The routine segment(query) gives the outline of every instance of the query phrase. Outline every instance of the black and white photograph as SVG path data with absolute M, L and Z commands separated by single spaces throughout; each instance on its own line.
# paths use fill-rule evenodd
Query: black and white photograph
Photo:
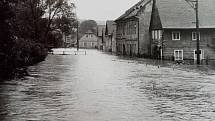
M 0 121 L 215 121 L 215 0 L 0 0 Z

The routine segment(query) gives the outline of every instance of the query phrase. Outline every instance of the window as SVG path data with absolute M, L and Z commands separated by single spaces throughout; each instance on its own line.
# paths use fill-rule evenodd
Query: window
M 84 43 L 84 47 L 87 47 L 87 43 L 85 41 Z
M 172 40 L 180 40 L 180 32 L 172 32 Z
M 183 50 L 174 50 L 174 57 L 176 61 L 181 60 L 183 60 Z
M 159 39 L 159 41 L 162 37 L 162 30 L 152 30 L 152 39 L 155 40 Z
M 192 32 L 192 40 L 197 40 L 197 32 Z M 198 35 L 199 37 L 199 41 L 200 39 L 200 31 Z

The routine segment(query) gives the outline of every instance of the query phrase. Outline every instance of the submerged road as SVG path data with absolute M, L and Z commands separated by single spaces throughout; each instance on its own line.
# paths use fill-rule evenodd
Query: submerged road
M 28 120 L 35 121 L 215 121 L 215 72 L 211 69 L 199 69 L 194 66 L 184 67 L 177 66 L 173 70 L 171 62 L 166 62 L 162 66 L 158 61 L 143 59 L 132 59 L 119 57 L 107 54 L 94 50 L 88 50 L 87 55 L 49 55 L 46 61 L 29 68 L 29 76 L 19 79 L 5 81 L 0 84 L 0 121 L 24 121 Z

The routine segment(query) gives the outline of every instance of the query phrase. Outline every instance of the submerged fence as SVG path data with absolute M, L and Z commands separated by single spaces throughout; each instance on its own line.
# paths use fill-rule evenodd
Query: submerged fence
M 86 50 L 80 50 L 78 51 L 74 49 L 66 49 L 60 48 L 62 49 L 52 49 L 50 53 L 49 51 L 49 54 L 58 55 L 86 55 L 87 54 Z

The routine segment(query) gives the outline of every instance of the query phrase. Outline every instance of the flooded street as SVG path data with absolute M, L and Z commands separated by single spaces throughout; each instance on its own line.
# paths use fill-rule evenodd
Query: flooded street
M 42 120 L 43 121 L 215 121 L 215 72 L 209 69 L 205 71 L 193 68 L 194 67 L 186 68 L 181 67 L 172 68 L 171 62 L 163 64 L 160 68 L 158 61 L 139 59 L 129 59 L 107 54 L 94 50 L 88 50 L 86 55 L 49 55 L 46 61 L 29 68 L 29 75 L 21 79 L 16 79 L 9 81 L 2 82 L 0 86 L 0 121 L 23 121 L 27 120 L 36 121 Z

